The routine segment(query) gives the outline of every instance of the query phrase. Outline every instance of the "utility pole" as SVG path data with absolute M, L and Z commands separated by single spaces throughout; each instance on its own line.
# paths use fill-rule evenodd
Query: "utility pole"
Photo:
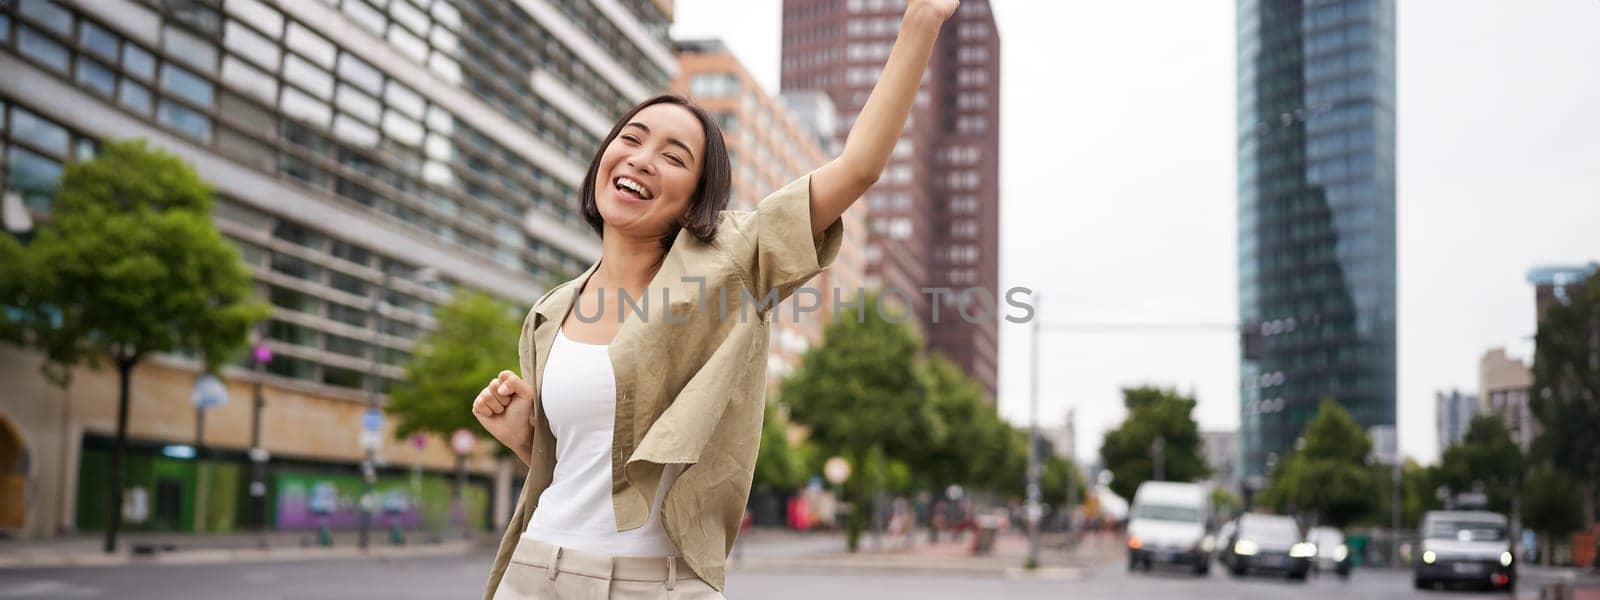
M 1027 503 L 1026 514 L 1029 530 L 1029 544 L 1026 565 L 1031 568 L 1038 565 L 1039 538 L 1040 488 L 1039 484 L 1038 429 L 1039 387 L 1039 352 L 1038 348 L 1041 331 L 1041 324 L 1039 295 L 1035 293 L 1033 318 L 1030 324 L 1030 412 L 1026 480 Z
M 367 383 L 368 395 L 367 418 L 364 418 L 362 438 L 365 454 L 361 467 L 363 483 L 360 499 L 360 523 L 358 539 L 358 546 L 364 550 L 368 547 L 373 505 L 372 496 L 375 480 L 377 442 L 379 434 L 367 421 L 379 411 L 379 402 L 381 375 L 381 344 L 383 312 L 390 285 L 389 269 L 380 258 L 381 283 L 373 301 L 373 322 L 371 344 L 370 370 Z
M 265 497 L 266 493 L 265 472 L 268 456 L 261 444 L 261 419 L 264 406 L 263 383 L 264 368 L 271 360 L 272 354 L 271 350 L 264 341 L 259 341 L 253 351 L 255 377 L 253 382 L 251 432 L 249 455 L 251 462 L 251 478 L 248 490 L 250 498 L 252 521 L 258 537 L 258 545 L 263 548 L 267 546 L 265 535 Z

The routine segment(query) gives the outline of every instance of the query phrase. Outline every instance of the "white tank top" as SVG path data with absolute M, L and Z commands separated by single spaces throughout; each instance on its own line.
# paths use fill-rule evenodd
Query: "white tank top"
M 667 465 L 646 522 L 641 528 L 618 533 L 612 498 L 611 458 L 616 397 L 614 375 L 606 346 L 572 341 L 559 329 L 544 370 L 541 392 L 543 410 L 555 438 L 556 461 L 552 482 L 543 493 L 523 535 L 554 545 L 613 556 L 658 557 L 680 555 L 661 523 L 660 510 L 668 489 L 682 470 L 682 465 Z

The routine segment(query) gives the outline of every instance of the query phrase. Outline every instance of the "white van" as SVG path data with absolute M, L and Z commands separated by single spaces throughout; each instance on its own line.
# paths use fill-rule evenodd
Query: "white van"
M 1197 575 L 1207 575 L 1215 542 L 1210 526 L 1211 508 L 1209 491 L 1200 484 L 1175 482 L 1147 481 L 1137 489 L 1129 515 L 1128 528 L 1129 570 L 1141 567 L 1148 571 L 1156 562 L 1188 566 Z

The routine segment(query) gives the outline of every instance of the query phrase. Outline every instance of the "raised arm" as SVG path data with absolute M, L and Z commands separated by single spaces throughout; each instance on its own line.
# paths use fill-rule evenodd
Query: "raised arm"
M 907 0 L 900 30 L 881 75 L 852 126 L 840 155 L 813 171 L 810 180 L 810 218 L 814 240 L 820 241 L 825 230 L 874 184 L 885 167 L 905 125 L 938 34 L 943 24 L 956 10 L 960 0 Z

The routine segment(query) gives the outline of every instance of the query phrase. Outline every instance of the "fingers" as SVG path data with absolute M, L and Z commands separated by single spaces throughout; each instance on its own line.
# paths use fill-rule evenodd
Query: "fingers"
M 503 370 L 495 380 L 499 383 L 495 387 L 496 393 L 507 398 L 508 402 L 514 398 L 525 398 L 532 395 L 532 387 L 510 370 Z

